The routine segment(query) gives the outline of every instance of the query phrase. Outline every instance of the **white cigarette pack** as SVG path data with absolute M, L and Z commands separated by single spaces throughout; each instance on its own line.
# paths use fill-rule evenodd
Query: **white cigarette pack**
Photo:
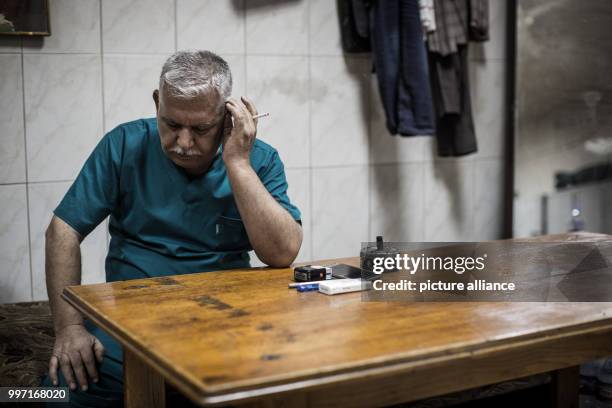
M 358 279 L 338 279 L 326 281 L 319 283 L 319 292 L 327 295 L 331 295 L 367 290 L 369 282 Z

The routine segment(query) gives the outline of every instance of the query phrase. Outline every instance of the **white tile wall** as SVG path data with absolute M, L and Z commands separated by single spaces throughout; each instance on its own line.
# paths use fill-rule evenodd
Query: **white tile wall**
M 36 183 L 28 185 L 29 197 L 30 234 L 32 265 L 32 283 L 34 300 L 46 300 L 47 296 L 45 280 L 45 232 L 53 216 L 53 212 L 70 186 L 72 182 L 58 182 L 54 183 Z M 105 281 L 104 264 L 107 249 L 106 238 L 107 224 L 106 220 L 84 239 L 81 245 L 82 283 L 96 283 Z
M 312 255 L 314 259 L 324 259 L 338 257 L 358 256 L 361 242 L 368 241 L 368 166 L 349 166 L 345 167 L 312 168 L 312 225 L 313 251 Z
M 496 159 L 488 159 L 478 160 L 474 162 L 475 169 L 474 198 L 474 229 L 472 239 L 476 241 L 499 239 L 503 233 L 503 221 L 500 216 L 504 211 L 504 174 L 504 161 L 498 158 Z
M 312 0 L 310 3 L 309 24 L 310 46 L 310 55 L 329 55 L 342 56 L 343 52 L 341 46 L 340 27 L 336 1 L 322 0 Z
M 258 137 L 274 146 L 279 152 L 284 162 L 286 167 L 308 167 L 310 162 L 309 149 L 309 132 L 308 61 L 307 57 L 247 56 L 247 94 L 255 101 L 259 112 L 270 112 L 271 116 L 261 119 L 258 128 Z
M 221 55 L 226 61 L 229 65 L 232 73 L 233 86 L 232 95 L 237 98 L 243 95 L 246 95 L 246 57 L 243 55 Z
M 246 51 L 248 55 L 259 54 L 288 55 L 303 55 L 308 53 L 308 1 L 301 0 L 279 1 L 259 0 L 247 0 L 246 5 Z
M 0 38 L 0 74 L 9 80 L 0 82 L 0 133 L 6 142 L 0 148 L 0 199 L 5 211 L 0 214 L 0 302 L 46 298 L 44 271 L 44 233 L 52 212 L 101 135 L 122 122 L 154 114 L 151 97 L 163 60 L 177 48 L 209 48 L 226 58 L 234 75 L 233 96 L 249 95 L 261 110 L 272 114 L 260 122 L 259 136 L 278 148 L 286 165 L 290 196 L 303 213 L 304 239 L 299 261 L 356 255 L 362 242 L 382 233 L 387 240 L 458 240 L 498 238 L 501 233 L 501 202 L 504 156 L 503 138 L 505 13 L 501 1 L 492 2 L 491 43 L 471 47 L 473 100 L 480 152 L 466 158 L 437 160 L 434 137 L 393 138 L 387 132 L 369 57 L 342 55 L 335 0 L 225 0 L 55 0 L 51 2 L 53 36 L 43 39 L 30 39 Z M 102 281 L 107 240 L 105 221 L 83 243 L 83 281 Z
M 245 37 L 244 0 L 234 1 L 202 0 L 177 0 L 177 13 L 176 17 L 178 49 L 209 49 L 221 54 L 245 54 Z
M 25 83 L 26 139 L 28 167 L 28 181 L 45 181 L 73 179 L 102 134 L 102 105 L 100 55 L 67 55 L 51 54 L 31 55 L 23 55 Z
M 474 157 L 480 158 L 503 157 L 506 151 L 504 141 L 505 111 L 505 62 L 497 60 L 493 61 L 485 61 L 479 60 L 471 62 L 470 72 L 471 101 L 474 114 L 474 121 L 478 143 L 478 152 Z M 497 90 L 496 98 L 491 98 L 491 89 Z
M 471 241 L 473 232 L 474 202 L 474 162 L 470 160 L 446 160 L 426 163 L 424 167 L 424 241 Z
M 5 36 L 0 39 L 0 53 L 21 53 L 21 46 L 22 42 L 20 38 L 16 37 L 9 37 Z
M 51 36 L 41 38 L 37 37 L 24 39 L 24 52 L 48 52 L 69 53 L 100 53 L 100 5 L 99 0 L 54 0 L 49 2 L 50 25 L 52 32 Z
M 175 51 L 175 5 L 174 0 L 102 0 L 102 34 L 103 52 L 108 53 L 156 53 L 167 54 Z
M 31 281 L 28 234 L 28 221 L 26 189 L 25 184 L 0 186 L 0 201 L 3 206 L 0 221 L 0 304 L 21 301 L 31 300 Z
M 165 60 L 169 55 L 110 55 L 104 56 L 104 108 L 105 130 L 109 131 L 118 125 L 139 118 L 155 116 L 155 107 L 152 95 L 158 85 L 161 68 Z
M 5 54 L 0 56 L 0 72 L 3 78 L 11 78 L 11 80 L 0 80 L 0 132 L 3 141 L 0 145 L 0 183 L 22 183 L 26 181 L 25 150 L 23 106 L 22 68 L 20 55 Z
M 404 163 L 396 165 L 376 165 L 371 167 L 369 195 L 370 199 L 369 217 L 370 221 L 370 236 L 369 241 L 373 241 L 375 236 L 383 235 L 385 240 L 398 242 L 413 241 L 423 241 L 424 219 L 422 215 L 424 211 L 424 163 Z
M 310 61 L 311 69 L 311 88 L 310 92 L 311 122 L 312 165 L 316 167 L 325 166 L 348 165 L 362 165 L 368 163 L 368 138 L 370 79 L 369 69 L 370 63 L 368 59 L 349 57 L 311 57 Z

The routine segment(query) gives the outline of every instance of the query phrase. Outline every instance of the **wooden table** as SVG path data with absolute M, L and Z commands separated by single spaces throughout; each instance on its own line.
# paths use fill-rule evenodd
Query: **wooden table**
M 127 407 L 165 405 L 165 382 L 171 384 L 200 405 L 247 404 L 262 406 L 380 406 L 415 400 L 544 372 L 553 372 L 553 388 L 558 405 L 577 406 L 578 364 L 612 354 L 612 303 L 444 303 L 362 302 L 360 293 L 327 296 L 313 292 L 298 293 L 287 289 L 293 270 L 288 268 L 225 271 L 69 287 L 62 293 L 65 299 L 124 345 L 125 402 Z M 542 237 L 538 241 L 561 240 L 599 241 L 612 239 L 606 235 L 584 233 Z M 359 258 L 341 260 L 356 265 Z

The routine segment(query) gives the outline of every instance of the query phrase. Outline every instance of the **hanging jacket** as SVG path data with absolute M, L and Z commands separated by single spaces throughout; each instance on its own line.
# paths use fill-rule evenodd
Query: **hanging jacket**
M 372 3 L 370 10 L 370 33 L 374 67 L 377 77 L 379 90 L 385 113 L 387 129 L 393 134 L 399 134 L 403 136 L 430 135 L 434 134 L 434 118 L 429 80 L 427 56 L 420 17 L 419 0 L 379 0 Z
M 436 131 L 438 156 L 460 156 L 476 152 L 477 144 L 472 111 L 469 78 L 468 40 L 473 39 L 482 41 L 488 38 L 488 0 L 437 0 L 435 10 L 436 30 L 429 33 L 427 42 L 432 92 L 436 114 Z

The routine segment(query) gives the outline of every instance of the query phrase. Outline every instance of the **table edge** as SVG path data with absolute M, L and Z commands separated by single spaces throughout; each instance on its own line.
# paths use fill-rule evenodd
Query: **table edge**
M 475 353 L 486 353 L 501 349 L 525 347 L 530 344 L 548 341 L 552 339 L 573 336 L 580 334 L 612 331 L 612 316 L 562 327 L 557 327 L 536 334 L 530 333 L 511 338 L 488 340 L 478 346 L 472 345 L 460 345 L 449 353 L 448 349 L 432 351 L 418 358 L 411 356 L 387 356 L 379 361 L 370 361 L 367 365 L 361 364 L 357 368 L 354 363 L 349 367 L 336 367 L 327 372 L 313 370 L 300 373 L 291 378 L 286 376 L 280 377 L 261 377 L 255 383 L 251 380 L 241 380 L 215 386 L 193 381 L 195 377 L 170 363 L 159 356 L 149 352 L 138 342 L 122 335 L 123 331 L 117 328 L 67 286 L 62 293 L 62 297 L 119 342 L 157 370 L 165 378 L 177 388 L 195 400 L 207 405 L 225 403 L 288 391 L 346 382 L 368 376 L 389 375 L 447 360 L 459 359 Z

